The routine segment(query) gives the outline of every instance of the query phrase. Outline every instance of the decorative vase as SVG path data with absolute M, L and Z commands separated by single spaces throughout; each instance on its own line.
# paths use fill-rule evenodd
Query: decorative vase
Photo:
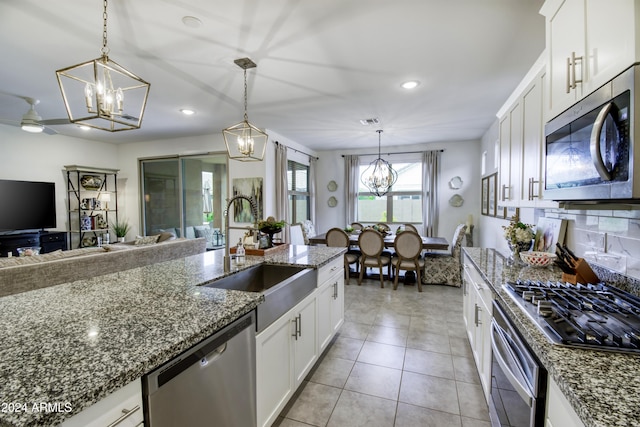
M 510 260 L 513 265 L 525 265 L 525 263 L 521 260 L 520 256 L 520 252 L 530 250 L 532 243 L 531 241 L 519 242 L 514 243 L 510 241 L 506 241 L 511 252 Z
M 274 246 L 273 241 L 273 235 L 281 232 L 283 228 L 277 227 L 264 227 L 260 229 L 260 233 L 266 234 L 268 238 L 268 242 L 267 247 L 270 248 Z

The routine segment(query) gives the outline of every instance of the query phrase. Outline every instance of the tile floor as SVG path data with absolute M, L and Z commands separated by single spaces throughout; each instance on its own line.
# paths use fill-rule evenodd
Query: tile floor
M 400 285 L 394 292 L 390 283 L 381 289 L 377 280 L 365 280 L 360 287 L 352 277 L 350 286 L 345 286 L 345 323 L 274 425 L 281 427 L 329 426 L 408 427 L 426 426 L 443 427 L 457 426 L 468 427 L 490 427 L 488 411 L 464 328 L 462 316 L 462 292 L 460 288 L 440 286 L 423 286 L 423 293 L 418 293 L 416 287 Z

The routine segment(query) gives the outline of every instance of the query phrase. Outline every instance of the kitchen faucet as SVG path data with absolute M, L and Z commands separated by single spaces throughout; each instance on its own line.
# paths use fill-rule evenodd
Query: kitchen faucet
M 227 200 L 227 205 L 224 212 L 225 220 L 225 242 L 224 265 L 224 273 L 229 272 L 231 268 L 230 246 L 229 229 L 254 230 L 254 237 L 257 230 L 258 214 L 258 209 L 256 201 L 253 197 L 240 194 Z M 228 212 L 231 205 L 239 199 L 244 199 L 248 201 L 250 205 L 251 211 L 255 221 L 254 223 L 254 227 L 230 227 L 229 222 L 229 217 Z

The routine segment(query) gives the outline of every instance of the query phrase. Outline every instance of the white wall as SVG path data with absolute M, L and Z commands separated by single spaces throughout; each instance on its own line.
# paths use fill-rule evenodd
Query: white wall
M 118 169 L 119 165 L 116 145 L 91 141 L 59 135 L 33 134 L 21 130 L 20 128 L 6 125 L 0 125 L 0 179 L 55 182 L 56 198 L 57 230 L 66 231 L 68 218 L 67 211 L 66 175 L 64 171 L 64 165 L 76 165 L 106 168 Z
M 407 147 L 385 147 L 384 152 L 389 153 L 408 151 L 420 151 L 444 149 L 441 158 L 441 172 L 439 185 L 440 205 L 439 225 L 438 234 L 450 241 L 456 226 L 460 223 L 466 223 L 469 215 L 473 215 L 474 224 L 480 216 L 480 164 L 478 160 L 480 155 L 480 141 L 461 141 L 424 144 Z M 345 170 L 343 154 L 362 154 L 375 152 L 375 149 L 357 150 L 327 151 L 318 153 L 319 159 L 317 165 L 317 219 L 316 230 L 320 233 L 325 232 L 331 227 L 346 227 L 345 192 Z M 449 205 L 448 200 L 456 193 L 461 195 L 464 200 L 463 206 L 456 208 Z M 463 182 L 461 190 L 453 190 L 449 188 L 448 182 L 455 176 L 460 176 Z M 327 185 L 333 179 L 338 185 L 337 191 L 331 192 L 327 189 Z M 328 206 L 327 201 L 331 196 L 337 197 L 338 205 L 332 208 Z

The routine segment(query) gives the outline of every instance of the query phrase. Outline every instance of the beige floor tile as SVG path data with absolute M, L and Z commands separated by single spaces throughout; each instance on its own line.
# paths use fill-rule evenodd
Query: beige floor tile
M 309 382 L 304 385 L 304 389 L 299 394 L 296 400 L 286 413 L 285 418 L 317 426 L 324 426 L 328 421 L 342 391 L 341 389 L 320 384 Z
M 339 399 L 335 409 L 326 427 L 393 427 L 396 408 L 396 401 L 344 390 Z
M 460 413 L 455 381 L 431 376 L 404 371 L 402 377 L 399 401 L 406 403 L 440 411 L 456 414 Z
M 356 362 L 348 378 L 344 388 L 348 390 L 371 395 L 388 399 L 397 400 L 399 391 L 402 374 L 402 370 Z
M 363 346 L 356 361 L 365 363 L 398 369 L 402 369 L 404 363 L 405 347 L 366 341 Z
M 355 362 L 350 360 L 329 357 L 325 357 L 313 371 L 309 380 L 313 382 L 336 387 L 343 388 L 350 374 Z
M 411 348 L 434 352 L 437 352 L 447 354 L 451 354 L 451 347 L 449 343 L 449 337 L 446 335 L 438 334 L 431 332 L 415 330 L 410 329 L 407 341 L 407 348 Z
M 370 324 L 366 324 L 358 323 L 350 321 L 345 321 L 339 331 L 340 336 L 342 336 L 356 339 L 365 340 L 370 331 L 372 327 Z
M 326 356 L 328 357 L 345 359 L 350 360 L 356 360 L 365 341 L 346 337 L 339 336 L 333 343 L 327 352 Z
M 467 357 L 453 356 L 453 362 L 455 375 L 455 379 L 459 381 L 476 384 L 480 384 L 480 381 L 474 359 Z
M 491 423 L 490 421 L 486 421 L 465 417 L 461 417 L 462 421 L 462 427 L 491 427 Z
M 312 424 L 304 423 L 290 419 L 286 418 L 279 417 L 274 423 L 271 427 L 307 427 L 312 426 Z M 321 426 L 316 426 L 319 427 Z
M 404 370 L 407 371 L 434 376 L 450 379 L 455 379 L 454 367 L 451 355 L 441 353 L 429 352 L 422 350 L 407 348 L 405 355 L 405 359 Z
M 372 326 L 368 335 L 366 341 L 376 342 L 398 346 L 406 346 L 408 333 L 408 329 L 400 329 L 392 327 L 382 326 L 376 326 Z
M 399 314 L 392 310 L 380 310 L 374 320 L 374 325 L 384 326 L 396 328 L 401 328 L 408 329 L 410 321 L 411 316 L 404 314 Z
M 450 337 L 450 346 L 451 354 L 455 356 L 469 357 L 469 358 L 473 357 L 471 348 L 468 339 L 465 337 Z
M 461 420 L 459 415 L 442 412 L 400 402 L 398 405 L 395 423 L 395 427 L 461 427 Z
M 490 420 L 487 405 L 482 388 L 480 385 L 461 382 L 456 382 L 458 398 L 460 405 L 460 411 L 461 415 L 466 417 L 489 421 Z

